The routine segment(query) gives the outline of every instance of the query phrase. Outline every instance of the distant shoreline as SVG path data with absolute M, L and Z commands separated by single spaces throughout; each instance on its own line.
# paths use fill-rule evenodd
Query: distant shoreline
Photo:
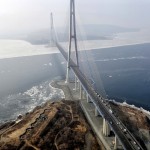
M 39 54 L 34 55 L 36 54 L 32 55 L 28 55 L 20 56 L 13 57 L 1 58 L 0 60 L 4 60 L 5 59 L 7 63 L 7 59 L 13 59 L 25 57 L 34 57 L 32 56 L 36 57 L 40 56 L 38 57 L 43 56 L 55 54 L 52 52 L 49 53 Z M 136 43 L 138 44 L 133 44 L 133 46 L 139 44 L 137 45 L 145 44 L 149 44 L 147 43 Z M 130 46 L 128 45 L 122 45 L 119 47 Z M 146 109 L 147 111 L 149 110 L 147 109 Z M 115 46 L 118 47 L 120 46 Z M 144 106 L 143 108 L 145 108 Z M 107 47 L 106 46 L 106 48 L 107 48 Z M 111 48 L 111 47 L 110 46 L 110 48 Z M 57 52 L 58 54 L 58 51 Z M 61 55 L 61 54 L 60 53 L 60 55 Z M 138 107 L 137 106 L 137 108 L 138 108 Z M 140 110 L 140 107 L 139 108 Z
M 41 44 L 36 44 L 34 45 L 29 42 L 25 40 L 10 40 L 0 39 L 0 43 L 1 41 L 8 42 L 6 41 L 22 42 L 21 44 L 25 42 L 28 43 L 29 49 L 27 46 L 28 51 L 26 53 L 22 53 L 21 48 L 18 50 L 18 54 L 17 51 L 14 51 L 9 48 L 8 48 L 3 52 L 1 49 L 0 54 L 0 61 L 1 59 L 16 58 L 21 57 L 34 56 L 45 55 L 50 54 L 59 53 L 57 47 L 50 47 L 47 42 L 47 44 L 39 45 Z M 105 49 L 117 47 L 132 46 L 136 45 L 149 44 L 150 42 L 150 41 L 141 42 L 127 43 L 129 42 L 123 43 L 109 43 L 109 40 L 90 40 L 86 41 L 79 41 L 78 43 L 79 51 L 86 50 Z M 67 42 L 61 42 L 62 46 L 67 47 Z M 92 46 L 94 45 L 98 45 L 96 47 Z M 0 45 L 1 47 L 1 42 Z M 19 44 L 18 47 L 20 46 Z M 102 43 L 104 44 L 101 44 Z

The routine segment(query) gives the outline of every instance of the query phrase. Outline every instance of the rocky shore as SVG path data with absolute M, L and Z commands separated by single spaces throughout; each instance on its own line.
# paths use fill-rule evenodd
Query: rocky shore
M 145 149 L 146 150 L 150 150 L 150 116 L 149 112 L 143 109 L 135 107 L 136 106 L 129 105 L 126 103 L 119 103 L 115 101 L 108 101 L 109 104 L 111 108 L 117 117 L 121 118 L 120 119 L 130 131 L 132 133 L 133 133 L 136 138 Z M 68 85 L 61 84 L 61 82 L 52 82 L 51 84 L 53 87 L 62 89 L 65 95 L 65 98 L 69 99 L 76 100 L 75 93 L 72 94 L 73 90 L 71 92 L 70 89 L 71 87 L 66 86 Z
M 76 150 L 97 150 L 104 149 L 103 145 L 97 141 L 92 131 L 85 118 L 79 105 L 78 101 L 75 102 L 71 101 L 62 100 L 57 102 L 48 102 L 41 106 L 36 107 L 32 112 L 28 113 L 22 117 L 20 116 L 17 121 L 11 122 L 5 124 L 0 126 L 0 149 L 3 150 L 46 150 L 50 149 L 53 150 L 69 150 L 67 149 Z
M 92 130 L 84 116 L 81 107 L 80 109 L 79 101 L 74 96 L 70 90 L 70 88 L 66 85 L 61 84 L 61 81 L 58 85 L 57 82 L 50 83 L 53 87 L 62 89 L 65 95 L 65 99 L 53 102 L 49 101 L 41 106 L 37 106 L 33 111 L 29 112 L 24 115 L 19 115 L 17 120 L 8 122 L 4 124 L 0 125 L 0 149 L 3 150 L 49 150 L 47 149 L 56 150 L 69 150 L 67 149 L 76 150 L 103 150 L 105 149 L 101 141 L 97 141 L 96 137 L 92 131 Z M 141 110 L 130 106 L 130 105 L 118 103 L 113 101 L 108 101 L 113 114 L 120 118 L 120 119 L 141 144 L 145 150 L 150 150 L 150 118 L 148 114 Z
M 121 104 L 111 101 L 109 103 L 114 114 L 117 115 L 124 124 L 128 129 L 136 138 L 141 144 L 145 149 L 149 150 L 150 148 L 150 118 L 149 114 L 147 114 L 143 111 L 135 107 L 133 107 L 125 103 L 123 104 Z

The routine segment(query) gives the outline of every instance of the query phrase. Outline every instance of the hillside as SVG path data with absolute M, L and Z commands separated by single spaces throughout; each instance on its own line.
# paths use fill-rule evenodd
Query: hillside
M 97 150 L 104 149 L 102 143 L 100 147 L 90 127 L 86 121 L 80 107 L 79 106 L 78 102 L 77 102 L 63 100 L 58 102 L 48 102 L 41 107 L 39 106 L 35 108 L 32 112 L 28 113 L 24 116 L 19 116 L 18 121 L 4 124 L 0 128 L 0 149 L 5 150 L 17 150 L 15 149 L 22 150 L 63 150 L 67 149 L 76 150 Z

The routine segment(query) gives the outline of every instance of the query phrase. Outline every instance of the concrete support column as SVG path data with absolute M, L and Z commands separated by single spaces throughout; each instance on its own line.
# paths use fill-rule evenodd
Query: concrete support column
M 118 140 L 116 134 L 115 136 L 115 141 L 114 146 L 114 150 L 117 150 L 118 146 Z
M 95 107 L 95 116 L 99 116 L 99 113 L 97 107 Z
M 86 99 L 86 92 L 83 88 L 82 92 L 83 96 L 81 97 L 84 99 Z
M 77 83 L 77 78 L 75 74 L 75 89 L 76 91 L 78 86 Z
M 108 123 L 104 117 L 103 119 L 103 133 L 105 136 L 109 136 L 110 134 L 110 128 Z
M 109 136 L 110 134 L 110 128 L 108 122 L 106 120 L 106 136 Z
M 66 79 L 65 83 L 69 83 L 69 75 L 70 69 L 68 61 L 67 63 L 67 68 Z
M 87 103 L 88 103 L 92 102 L 90 100 L 90 98 L 88 94 L 89 93 L 86 93 L 87 99 Z
M 77 77 L 77 89 L 81 88 L 80 87 L 80 82 Z
M 81 94 L 83 94 L 82 90 L 82 86 L 80 82 L 79 81 L 80 85 L 80 98 L 81 100 L 83 95 Z
M 106 121 L 103 117 L 103 133 L 105 136 L 106 128 L 106 124 L 105 126 L 106 122 L 105 124 Z

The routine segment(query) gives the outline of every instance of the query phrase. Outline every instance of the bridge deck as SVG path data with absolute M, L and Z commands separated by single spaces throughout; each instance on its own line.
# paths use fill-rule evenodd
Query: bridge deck
M 92 86 L 86 78 L 85 76 L 76 65 L 72 60 L 70 60 L 70 64 L 71 68 L 74 72 L 80 81 L 82 85 L 83 86 L 85 91 L 87 92 L 89 96 L 92 100 L 94 104 L 97 108 L 98 110 L 101 114 L 108 122 L 115 134 L 118 138 L 120 142 L 121 142 L 124 149 L 129 150 L 138 150 L 138 149 L 142 150 L 142 148 L 138 143 L 134 137 L 130 134 L 130 141 L 129 139 L 125 134 L 120 128 L 117 123 L 114 117 L 104 105 L 100 99 L 97 95 Z M 67 54 L 62 46 L 57 42 L 56 41 L 56 45 L 57 47 L 60 51 L 66 60 L 67 62 L 68 58 L 67 60 L 68 57 Z M 135 147 L 135 145 L 131 143 L 131 139 L 137 143 Z

